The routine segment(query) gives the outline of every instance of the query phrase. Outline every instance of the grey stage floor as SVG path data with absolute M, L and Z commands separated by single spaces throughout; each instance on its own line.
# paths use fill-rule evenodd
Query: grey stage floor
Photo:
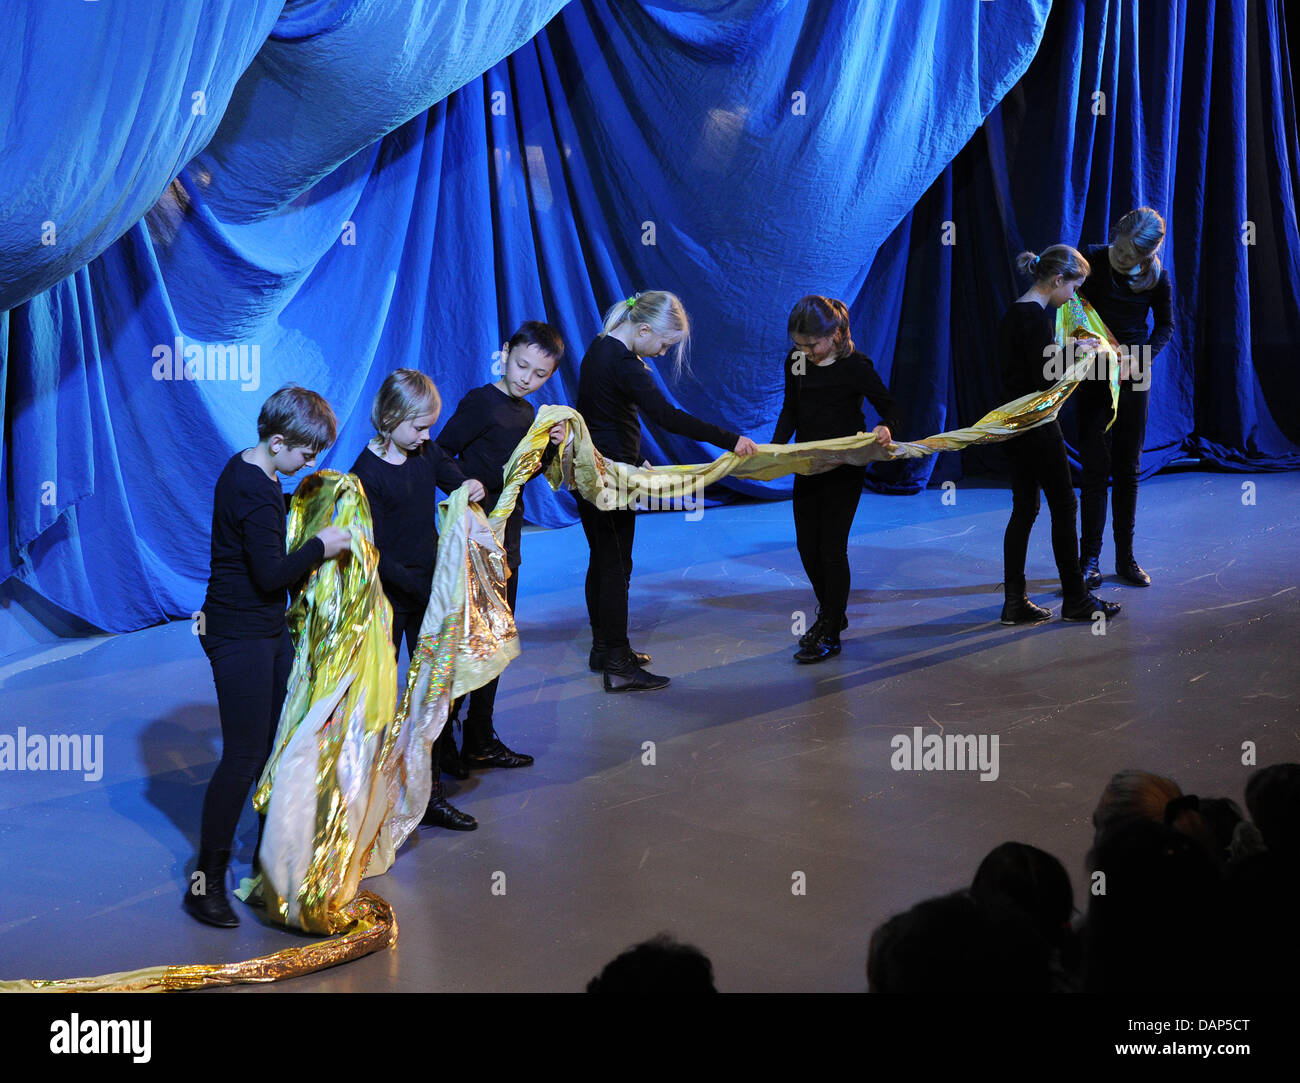
M 497 725 L 507 742 L 538 757 L 532 769 L 489 772 L 450 786 L 453 801 L 481 821 L 474 834 L 422 829 L 389 873 L 366 884 L 394 904 L 402 930 L 396 949 L 273 989 L 366 991 L 580 990 L 600 966 L 633 942 L 665 930 L 707 951 L 722 991 L 863 990 L 867 937 L 878 922 L 927 896 L 966 885 L 984 853 L 1009 838 L 1044 846 L 1067 863 L 1082 907 L 1090 812 L 1108 776 L 1129 766 L 1170 774 L 1189 791 L 1242 799 L 1244 742 L 1255 742 L 1259 764 L 1300 759 L 1296 652 L 1300 610 L 1295 571 L 1300 513 L 1300 476 L 1176 473 L 1143 483 L 1139 556 L 1156 581 L 1150 590 L 1103 586 L 1125 609 L 1103 634 L 1057 621 L 1029 630 L 1000 627 L 1001 536 L 1010 504 L 1006 490 L 962 487 L 949 507 L 938 490 L 907 498 L 864 495 L 850 546 L 855 586 L 842 656 L 819 666 L 794 665 L 793 613 L 812 607 L 795 548 L 789 503 L 708 509 L 697 523 L 671 512 L 639 519 L 632 601 L 634 641 L 674 683 L 662 693 L 608 696 L 587 669 L 581 528 L 528 533 L 519 607 L 524 654 L 503 676 Z M 69 643 L 0 664 L 0 732 L 103 733 L 105 774 L 0 773 L 0 979 L 83 976 L 156 964 L 238 960 L 301 942 L 301 937 L 261 926 L 249 910 L 236 933 L 198 926 L 178 906 L 220 737 L 209 667 L 184 623 L 127 636 Z M 895 771 L 890 738 L 922 731 L 999 737 L 999 777 L 983 782 L 974 771 Z M 1030 548 L 1031 595 L 1060 610 L 1044 510 Z M 237 869 L 245 874 L 256 829 L 250 812 L 241 827 Z

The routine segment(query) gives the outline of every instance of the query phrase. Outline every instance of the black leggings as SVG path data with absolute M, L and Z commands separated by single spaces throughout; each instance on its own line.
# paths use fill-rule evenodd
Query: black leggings
M 1004 576 L 1007 593 L 1023 593 L 1025 586 L 1025 564 L 1030 532 L 1040 508 L 1040 488 L 1047 499 L 1050 513 L 1052 546 L 1065 598 L 1071 602 L 1082 599 L 1085 594 L 1075 530 L 1076 503 L 1064 440 L 1058 423 L 1053 421 L 1007 441 L 1005 447 L 1011 466 L 1013 510 L 1004 535 Z
M 817 599 L 819 610 L 833 633 L 837 634 L 846 609 L 851 585 L 851 575 L 847 549 L 849 536 L 863 488 L 864 467 L 846 465 L 812 476 L 795 475 L 793 486 L 793 508 L 798 552 Z
M 586 600 L 594 641 L 598 645 L 603 644 L 607 669 L 625 662 L 630 649 L 627 631 L 628 606 L 636 512 L 625 509 L 603 511 L 578 495 L 577 506 L 590 551 L 586 582 Z
M 1113 473 L 1111 496 L 1113 517 L 1112 526 L 1117 558 L 1131 556 L 1135 522 L 1140 464 L 1145 438 L 1149 390 L 1135 390 L 1129 381 L 1121 384 L 1116 420 L 1109 432 L 1105 431 L 1111 417 L 1109 384 L 1091 379 L 1076 390 L 1079 446 L 1083 476 L 1081 494 L 1081 552 L 1083 557 L 1100 557 L 1106 520 L 1106 483 Z
M 400 650 L 403 637 L 406 640 L 409 658 L 413 659 L 418 644 L 419 634 L 425 613 L 424 607 L 417 611 L 409 611 L 392 606 L 392 633 L 396 656 L 400 659 Z
M 269 758 L 292 667 L 295 650 L 287 628 L 277 637 L 254 639 L 229 639 L 205 634 L 200 641 L 212 666 L 222 729 L 222 755 L 208 785 L 203 802 L 200 843 L 203 850 L 230 851 L 244 803 Z

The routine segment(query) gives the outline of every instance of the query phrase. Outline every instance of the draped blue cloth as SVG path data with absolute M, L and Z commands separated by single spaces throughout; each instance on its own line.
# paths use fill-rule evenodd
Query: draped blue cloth
M 824 293 L 850 301 L 856 339 L 890 381 L 913 437 L 971 422 L 999 399 L 991 329 L 1017 293 L 1009 259 L 1023 246 L 1105 240 L 1109 221 L 1143 201 L 1166 213 L 1179 330 L 1157 365 L 1147 465 L 1190 448 L 1253 467 L 1295 465 L 1295 379 L 1282 362 L 1297 325 L 1296 148 L 1291 83 L 1276 4 L 1217 3 L 1212 48 L 1187 14 L 1139 22 L 1133 3 L 844 0 L 840 2 L 469 0 L 60 4 L 31 3 L 2 27 L 0 106 L 7 117 L 0 182 L 0 366 L 6 389 L 3 480 L 12 497 L 0 570 L 59 610 L 120 632 L 197 610 L 206 584 L 212 486 L 226 458 L 254 441 L 259 404 L 286 381 L 318 389 L 335 405 L 341 434 L 320 464 L 346 469 L 369 436 L 369 402 L 390 370 L 418 366 L 438 381 L 448 414 L 463 393 L 492 378 L 493 352 L 523 319 L 548 319 L 569 344 L 564 364 L 533 401 L 573 403 L 579 362 L 608 305 L 638 288 L 677 291 L 692 315 L 691 368 L 664 388 L 685 409 L 765 441 L 780 407 L 786 313 L 803 293 Z M 651 428 L 642 447 L 650 461 L 703 461 L 717 451 Z M 573 521 L 571 498 L 533 484 L 524 496 L 528 519 L 551 526 Z M 886 467 L 877 484 L 914 491 L 927 475 Z M 1258 222 L 1256 246 L 1240 246 L 1238 212 Z M 788 481 L 734 486 L 765 497 L 788 492 Z M 1094 117 L 1089 94 L 1105 90 L 1111 111 Z

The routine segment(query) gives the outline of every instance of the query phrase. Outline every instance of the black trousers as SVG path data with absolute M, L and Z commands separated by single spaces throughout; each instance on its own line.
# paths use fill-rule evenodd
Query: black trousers
M 1108 433 L 1105 428 L 1110 419 L 1109 385 L 1102 381 L 1090 380 L 1083 383 L 1076 392 L 1080 451 L 1082 470 L 1080 547 L 1083 558 L 1100 557 L 1106 520 L 1107 481 L 1113 476 L 1111 492 L 1112 526 L 1117 558 L 1131 557 L 1135 523 L 1140 465 L 1146 430 L 1149 390 L 1135 390 L 1130 382 L 1121 383 L 1116 421 Z
M 449 718 L 448 731 L 451 727 L 451 721 L 459 718 L 461 707 L 465 699 L 469 700 L 468 710 L 464 726 L 464 747 L 476 751 L 482 750 L 491 739 L 494 732 L 494 707 L 499 681 L 499 677 L 455 701 Z M 518 565 L 512 565 L 510 578 L 506 582 L 507 601 L 513 615 L 515 611 L 518 589 Z
M 294 658 L 293 643 L 286 627 L 279 636 L 259 639 L 232 639 L 207 635 L 201 637 L 202 646 L 212 666 L 222 729 L 222 756 L 208 784 L 203 803 L 200 844 L 203 850 L 230 851 L 242 809 L 270 754 Z
M 847 550 L 850 531 L 862 493 L 864 478 L 864 467 L 846 465 L 812 476 L 795 475 L 793 486 L 793 508 L 798 552 L 817 599 L 819 609 L 833 634 L 838 634 L 847 605 L 851 584 L 851 574 Z
M 595 644 L 604 646 L 607 668 L 613 668 L 625 662 L 631 650 L 627 632 L 628 606 L 636 512 L 624 509 L 603 511 L 579 496 L 577 500 L 578 510 L 590 551 L 586 580 L 586 601 Z
M 1072 484 L 1064 439 L 1058 423 L 1054 421 L 1011 439 L 1004 445 L 1011 464 L 1013 508 L 1004 536 L 1004 576 L 1007 593 L 1023 593 L 1025 586 L 1025 564 L 1030 532 L 1040 508 L 1040 490 L 1047 500 L 1050 514 L 1052 547 L 1066 601 L 1077 601 L 1085 595 L 1075 528 L 1077 504 Z
M 396 656 L 400 659 L 401 642 L 405 639 L 408 651 L 408 658 L 413 658 L 418 643 L 419 635 L 425 612 L 424 607 L 416 611 L 401 609 L 393 604 L 392 615 L 392 633 Z

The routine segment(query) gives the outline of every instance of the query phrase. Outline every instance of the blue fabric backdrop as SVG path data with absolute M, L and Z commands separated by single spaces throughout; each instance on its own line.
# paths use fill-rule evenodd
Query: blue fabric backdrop
M 1212 46 L 1186 11 L 1155 23 L 1126 2 L 986 4 L 970 0 L 661 3 L 491 0 L 394 5 L 367 0 L 261 3 L 37 5 L 0 30 L 0 48 L 22 62 L 0 77 L 0 109 L 17 120 L 6 129 L 0 183 L 0 367 L 5 384 L 6 549 L 0 567 L 50 603 L 109 631 L 133 628 L 197 609 L 206 581 L 211 487 L 227 456 L 252 442 L 259 403 L 290 379 L 326 393 L 343 424 L 323 464 L 346 469 L 367 438 L 369 401 L 388 371 L 406 364 L 432 373 L 449 407 L 468 389 L 491 378 L 492 351 L 522 319 L 549 318 L 570 344 L 564 367 L 534 401 L 573 402 L 579 361 L 605 307 L 634 288 L 669 288 L 682 295 L 694 321 L 692 373 L 667 388 L 685 408 L 765 440 L 778 413 L 786 312 L 801 294 L 818 291 L 850 300 L 857 339 L 891 381 L 913 437 L 970 422 L 997 400 L 991 329 L 1016 292 L 1009 260 L 1022 246 L 1104 239 L 1109 220 L 1142 201 L 1167 214 L 1179 331 L 1158 364 L 1148 467 L 1188 448 L 1251 467 L 1296 465 L 1296 378 L 1282 366 L 1297 339 L 1296 140 L 1291 82 L 1275 3 L 1211 4 Z M 533 484 L 525 497 L 529 519 L 551 525 L 572 521 L 570 498 Z M 653 430 L 644 446 L 651 461 L 701 461 L 715 451 Z M 927 474 L 884 469 L 879 484 L 914 491 Z M 206 378 L 188 379 L 176 360 L 198 350 Z M 769 497 L 789 491 L 779 482 L 739 488 Z M 1240 244 L 1241 220 L 1257 222 L 1257 245 Z M 1106 91 L 1109 112 L 1093 116 L 1092 90 Z

